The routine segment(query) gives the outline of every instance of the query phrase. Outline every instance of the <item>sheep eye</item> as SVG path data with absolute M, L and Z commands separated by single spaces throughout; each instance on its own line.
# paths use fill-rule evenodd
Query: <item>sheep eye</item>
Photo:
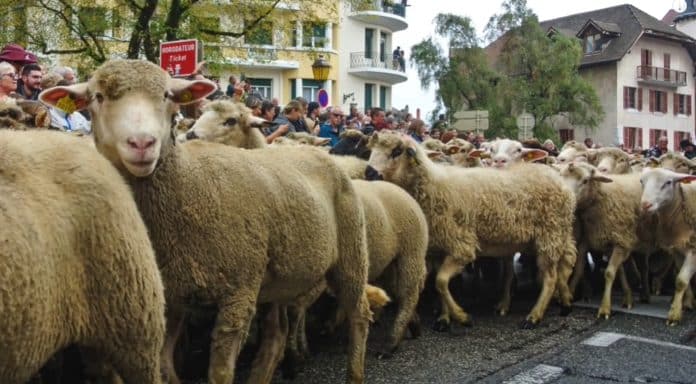
M 585 178 L 582 182 L 583 185 L 588 183 L 588 180 L 586 179 Z
M 225 120 L 224 125 L 229 126 L 233 126 L 237 124 L 237 120 L 234 118 L 227 118 L 229 119 Z
M 664 186 L 668 186 L 672 185 L 672 181 L 671 180 L 666 182 L 665 182 Z
M 392 151 L 391 156 L 392 158 L 396 158 L 397 157 L 403 153 L 403 149 L 401 147 L 397 147 Z
M 94 99 L 95 98 L 97 102 L 101 104 L 104 100 L 104 96 L 100 93 L 95 93 Z
M 521 152 L 522 151 L 520 147 L 519 149 L 518 147 L 517 152 Z

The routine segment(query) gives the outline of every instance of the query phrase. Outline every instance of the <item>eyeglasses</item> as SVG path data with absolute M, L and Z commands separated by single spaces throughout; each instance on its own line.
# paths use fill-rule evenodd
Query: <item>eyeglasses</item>
M 334 114 L 336 113 L 332 114 L 334 117 L 341 117 L 342 119 L 343 115 L 341 114 Z
M 7 77 L 11 79 L 17 80 L 19 79 L 19 75 L 15 73 L 7 73 L 0 75 L 3 77 Z

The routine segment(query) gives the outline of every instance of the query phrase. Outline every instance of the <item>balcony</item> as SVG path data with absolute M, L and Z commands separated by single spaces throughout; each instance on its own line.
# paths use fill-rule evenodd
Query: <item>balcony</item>
M 674 88 L 687 85 L 687 73 L 683 71 L 678 71 L 667 68 L 647 66 L 637 66 L 637 81 L 644 84 Z
M 384 28 L 392 32 L 397 32 L 407 29 L 408 25 L 405 18 L 405 7 L 400 3 L 387 4 L 387 1 L 375 1 L 374 9 L 356 12 L 349 16 L 358 21 L 368 24 L 376 25 Z
M 400 66 L 398 62 L 393 62 L 390 55 L 385 54 L 381 55 L 377 52 L 352 52 L 350 55 L 350 65 L 348 73 L 368 80 L 384 82 L 392 85 L 406 81 L 408 78 L 404 70 Z
M 279 57 L 279 53 L 277 48 L 271 46 L 267 47 L 261 46 L 248 46 L 237 51 L 227 52 L 230 56 L 225 57 L 224 64 L 229 64 L 239 66 L 245 68 L 254 68 L 277 69 L 283 70 L 286 69 L 299 69 L 299 63 L 295 60 L 285 60 Z

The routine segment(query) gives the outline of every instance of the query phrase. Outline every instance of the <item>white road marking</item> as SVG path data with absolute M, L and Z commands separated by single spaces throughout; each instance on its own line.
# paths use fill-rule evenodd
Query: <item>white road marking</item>
M 625 339 L 660 346 L 679 349 L 696 352 L 696 347 L 692 347 L 658 340 L 610 332 L 597 332 L 591 337 L 583 341 L 581 344 L 599 347 L 608 347 L 618 340 Z
M 552 381 L 562 376 L 564 370 L 562 368 L 544 364 L 540 364 L 530 370 L 520 373 L 509 379 L 503 382 L 503 384 L 544 384 Z

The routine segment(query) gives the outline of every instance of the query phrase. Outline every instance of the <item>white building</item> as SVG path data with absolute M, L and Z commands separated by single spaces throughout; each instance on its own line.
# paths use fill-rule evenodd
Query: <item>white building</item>
M 347 110 L 352 103 L 363 111 L 371 107 L 392 108 L 392 86 L 407 80 L 405 68 L 399 66 L 399 62 L 393 60 L 393 51 L 397 48 L 393 43 L 393 34 L 405 30 L 408 26 L 405 17 L 407 1 L 399 1 L 375 0 L 374 10 L 354 12 L 344 6 L 342 10 L 339 35 L 340 47 L 340 68 L 337 97 L 332 104 L 341 105 Z M 405 52 L 407 47 L 399 47 Z

